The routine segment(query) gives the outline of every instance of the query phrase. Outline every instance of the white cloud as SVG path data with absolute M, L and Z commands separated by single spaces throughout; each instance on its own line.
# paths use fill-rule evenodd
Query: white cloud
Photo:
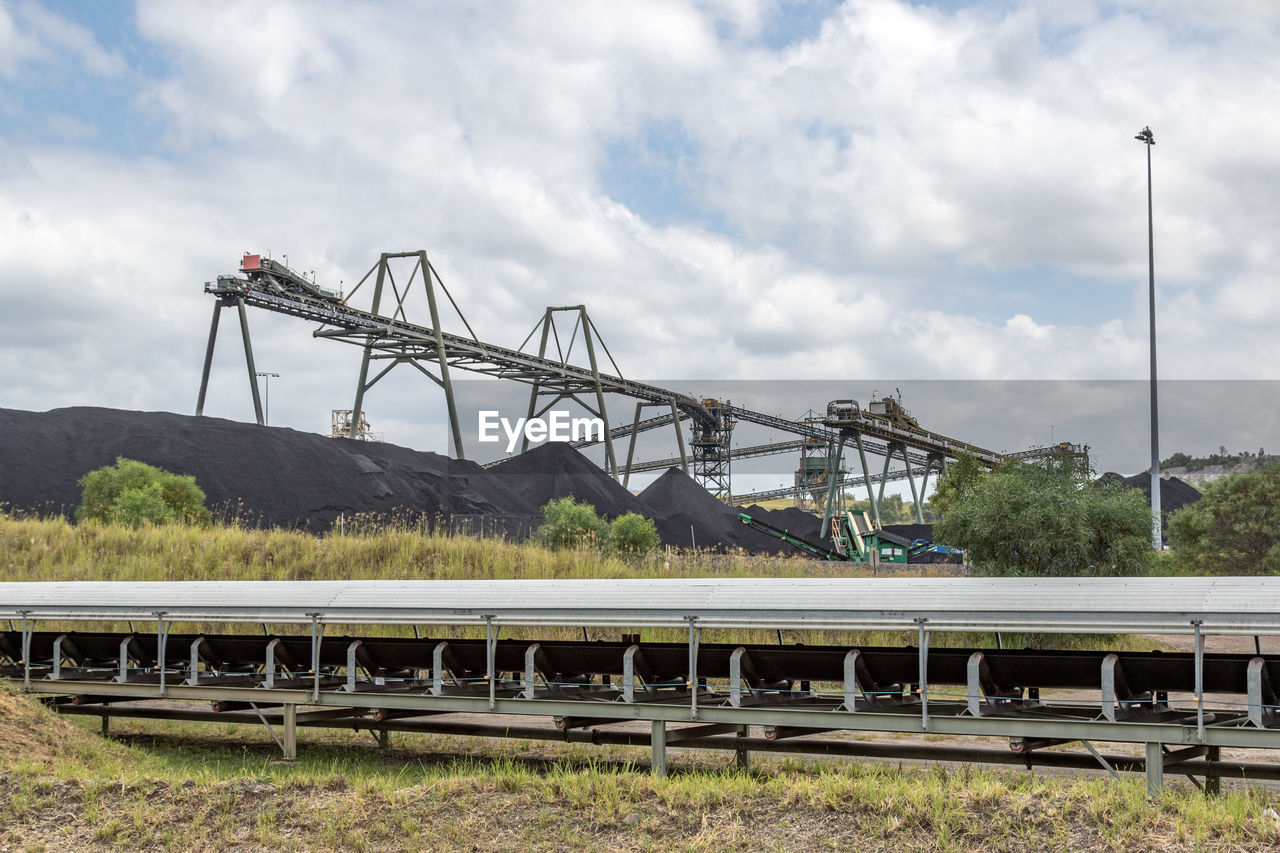
M 0 404 L 40 407 L 86 401 L 190 411 L 211 307 L 199 284 L 233 268 L 241 250 L 269 250 L 348 288 L 383 251 L 426 248 L 481 338 L 515 345 L 549 304 L 586 304 L 622 369 L 633 377 L 1139 377 L 1145 375 L 1145 175 L 1137 129 L 1155 128 L 1157 254 L 1164 370 L 1179 376 L 1271 376 L 1276 372 L 1274 236 L 1280 224 L 1280 131 L 1275 14 L 1244 2 L 1199 22 L 1164 4 L 981 5 L 952 12 L 882 0 L 850 0 L 810 37 L 773 52 L 757 41 L 774 8 L 750 3 L 509 4 L 476 9 L 284 1 L 207 4 L 139 3 L 139 29 L 169 69 L 138 94 L 166 141 L 156 154 L 130 160 L 96 150 L 1 138 L 0 222 L 20 239 L 0 243 L 5 367 L 19 367 Z M 306 323 L 251 315 L 259 366 L 284 374 L 273 390 L 273 421 L 322 429 L 329 409 L 349 406 L 358 353 L 308 336 Z M 1088 325 L 1067 323 L 1046 309 L 969 310 L 950 277 L 956 269 L 974 275 L 1025 270 L 1094 277 L 1118 293 Z M 119 75 L 121 60 L 83 28 L 29 5 L 0 4 L 0 76 L 22 81 L 37 60 Z M 673 183 L 710 214 L 693 225 L 676 198 L 665 222 L 606 194 L 601 175 L 621 140 L 642 148 L 652 126 L 677 127 L 688 143 Z M 435 391 L 413 375 L 378 386 L 367 404 L 394 440 L 429 444 L 410 424 L 438 419 Z M 248 415 L 235 324 L 224 322 L 209 411 Z

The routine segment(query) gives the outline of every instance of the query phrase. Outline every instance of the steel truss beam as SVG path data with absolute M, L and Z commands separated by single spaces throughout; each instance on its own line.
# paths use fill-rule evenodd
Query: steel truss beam
M 538 357 L 545 360 L 548 356 L 548 345 L 553 342 L 556 352 L 556 361 L 562 369 L 569 366 L 573 348 L 580 333 L 588 358 L 590 378 L 586 380 L 571 378 L 565 375 L 532 379 L 527 418 L 531 420 L 544 414 L 555 404 L 565 400 L 572 400 L 602 421 L 605 447 L 605 468 L 615 479 L 619 479 L 619 468 L 615 454 L 604 395 L 604 380 L 597 361 L 596 344 L 600 345 L 617 375 L 621 373 L 583 305 L 560 307 L 547 307 L 542 321 Z M 556 316 L 562 313 L 575 315 L 574 325 L 567 338 L 563 338 L 556 324 Z M 527 432 L 520 447 L 522 453 L 529 449 L 529 440 Z M 538 403 L 540 397 L 549 397 L 551 401 L 539 409 Z M 538 330 L 536 325 L 521 349 Z M 583 394 L 591 395 L 585 400 Z
M 907 463 L 924 466 L 928 475 L 929 457 L 950 458 L 959 450 L 974 451 L 989 465 L 1004 457 L 924 430 L 908 430 L 864 417 L 855 424 L 831 419 L 820 425 L 756 412 L 721 401 L 702 401 L 666 388 L 624 379 L 610 355 L 614 373 L 600 372 L 594 351 L 597 341 L 603 345 L 583 306 L 549 308 L 544 316 L 542 342 L 538 356 L 479 341 L 424 251 L 384 253 L 344 299 L 321 297 L 324 292 L 296 272 L 258 269 L 243 276 L 228 275 L 204 286 L 216 299 L 195 413 L 203 413 L 221 308 L 237 306 L 257 422 L 264 422 L 245 309 L 255 307 L 320 323 L 313 335 L 359 346 L 363 353 L 353 409 L 352 426 L 359 424 L 365 394 L 396 366 L 408 363 L 444 390 L 453 450 L 458 459 L 465 457 L 450 371 L 459 369 L 532 385 L 533 397 L 573 398 L 605 420 L 604 394 L 617 394 L 673 412 L 605 430 L 606 466 L 617 476 L 620 469 L 611 443 L 617 438 L 689 418 L 694 425 L 689 454 L 695 479 L 714 492 L 731 499 L 732 425 L 740 420 L 830 444 L 833 436 L 847 430 L 899 446 Z M 577 312 L 576 330 L 583 331 L 589 367 L 570 364 L 565 350 L 558 359 L 547 355 L 550 341 L 559 342 L 551 314 L 562 311 Z M 411 324 L 405 301 L 417 285 L 425 290 L 431 325 Z M 442 293 L 457 313 L 470 336 L 443 332 L 438 295 Z M 372 280 L 372 310 L 363 312 L 346 303 Z M 397 282 L 390 261 L 413 260 L 407 280 Z M 864 450 L 889 454 L 888 446 L 867 441 Z M 1058 447 L 1014 454 L 1019 458 L 1059 451 Z M 374 361 L 387 363 L 370 377 Z M 595 398 L 590 406 L 579 396 L 583 392 Z M 915 501 L 917 514 L 924 492 L 921 488 Z
M 206 293 L 242 301 L 245 305 L 301 318 L 321 325 L 314 336 L 351 343 L 369 351 L 369 360 L 388 360 L 398 364 L 421 361 L 528 384 L 568 382 L 594 386 L 598 378 L 603 393 L 614 393 L 642 401 L 672 405 L 685 417 L 709 424 L 714 420 L 698 400 L 678 392 L 524 352 L 480 341 L 473 334 L 469 337 L 443 331 L 437 321 L 430 327 L 409 322 L 406 311 L 397 308 L 390 317 L 379 314 L 382 302 L 373 311 L 363 311 L 346 304 L 373 275 L 375 292 L 377 288 L 376 272 L 384 265 L 381 258 L 344 301 L 330 301 L 298 293 L 280 292 L 263 282 L 238 276 L 222 276 L 214 283 L 205 284 Z M 457 309 L 435 270 L 428 262 L 428 273 L 421 283 L 432 293 L 437 285 Z M 385 253 L 383 259 L 418 258 L 414 268 L 419 270 L 425 251 L 402 253 Z M 396 283 L 392 295 L 400 306 L 409 290 Z M 391 285 L 384 271 L 384 287 Z M 368 376 L 361 383 L 368 391 Z

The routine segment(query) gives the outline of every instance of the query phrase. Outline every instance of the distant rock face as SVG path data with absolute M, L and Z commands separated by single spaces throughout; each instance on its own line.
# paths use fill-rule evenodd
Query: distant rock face
M 541 507 L 551 499 L 570 496 L 593 505 L 606 519 L 633 512 L 653 518 L 665 545 L 718 549 L 741 548 L 751 552 L 789 552 L 789 546 L 741 525 L 735 510 L 721 503 L 679 470 L 669 471 L 637 498 L 569 444 L 547 443 L 487 470 L 473 463 L 383 443 L 361 442 L 213 418 L 83 407 L 36 413 L 0 408 L 0 504 L 14 509 L 70 515 L 80 500 L 79 478 L 123 456 L 195 478 L 215 512 L 238 514 L 249 523 L 324 531 L 342 516 L 401 512 L 461 531 L 525 538 L 542 522 Z M 803 513 L 779 520 L 766 513 L 765 521 L 816 541 L 817 520 Z
M 1181 479 L 1198 488 L 1202 488 L 1215 481 L 1229 475 L 1240 473 L 1249 473 L 1271 465 L 1280 464 L 1280 457 L 1272 456 L 1254 457 L 1243 459 L 1232 465 L 1209 465 L 1199 468 L 1172 467 L 1161 470 L 1161 475 Z

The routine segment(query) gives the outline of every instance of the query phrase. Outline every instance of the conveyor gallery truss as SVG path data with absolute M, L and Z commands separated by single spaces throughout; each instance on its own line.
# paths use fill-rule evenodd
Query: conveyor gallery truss
M 454 456 L 465 458 L 452 376 L 458 369 L 530 385 L 528 417 L 538 416 L 562 401 L 572 400 L 604 422 L 605 468 L 625 483 L 631 472 L 656 467 L 635 462 L 635 437 L 640 431 L 674 427 L 680 456 L 656 464 L 681 467 L 716 495 L 732 501 L 732 459 L 793 450 L 802 445 L 828 461 L 828 470 L 808 472 L 790 493 L 826 491 L 827 512 L 833 512 L 843 486 L 864 483 L 877 521 L 885 482 L 899 478 L 909 481 L 918 521 L 928 480 L 959 452 L 973 453 L 984 465 L 994 465 L 1006 456 L 925 430 L 911 422 L 895 423 L 857 407 L 829 409 L 826 417 L 797 421 L 624 378 L 583 305 L 549 307 L 522 345 L 514 349 L 484 342 L 475 333 L 425 251 L 383 254 L 346 295 L 319 288 L 313 278 L 268 258 L 246 254 L 239 271 L 205 284 L 205 291 L 216 298 L 195 414 L 203 414 L 219 321 L 224 307 L 237 310 L 255 414 L 259 424 L 264 422 L 246 307 L 260 308 L 318 323 L 314 336 L 359 346 L 362 358 L 352 406 L 354 432 L 368 392 L 397 366 L 408 365 L 443 390 Z M 731 438 L 737 423 L 751 423 L 797 437 L 798 441 L 733 449 Z M 636 401 L 631 423 L 613 424 L 605 401 L 611 396 Z M 841 467 L 846 447 L 856 451 L 862 475 L 845 479 Z M 1028 453 L 1087 452 L 1078 446 L 1061 445 Z M 614 442 L 630 438 L 625 462 L 620 463 Z M 444 317 L 453 317 L 466 334 L 445 331 Z M 884 458 L 879 472 L 868 465 L 867 453 Z M 353 307 L 358 295 L 368 310 Z M 764 494 L 741 496 L 744 500 L 764 498 Z M 895 459 L 904 467 L 890 468 Z

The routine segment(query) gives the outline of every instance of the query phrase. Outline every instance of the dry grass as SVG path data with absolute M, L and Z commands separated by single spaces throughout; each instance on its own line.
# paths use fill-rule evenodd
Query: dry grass
M 274 763 L 269 743 L 257 728 L 202 738 L 193 727 L 130 723 L 120 742 L 106 741 L 30 702 L 0 694 L 0 848 L 14 850 L 319 851 L 504 850 L 729 850 L 994 851 L 1063 850 L 1255 851 L 1280 848 L 1280 825 L 1264 813 L 1274 802 L 1266 791 L 1245 788 L 1211 801 L 1184 787 L 1148 801 L 1141 780 L 1068 779 L 981 770 L 763 761 L 749 774 L 723 768 L 721 759 L 680 757 L 675 774 L 664 780 L 647 775 L 635 750 L 587 751 L 584 747 L 506 742 L 496 745 L 399 734 L 391 749 L 377 749 L 370 740 L 350 733 L 310 732 L 297 765 Z M 24 738 L 28 749 L 7 748 Z

